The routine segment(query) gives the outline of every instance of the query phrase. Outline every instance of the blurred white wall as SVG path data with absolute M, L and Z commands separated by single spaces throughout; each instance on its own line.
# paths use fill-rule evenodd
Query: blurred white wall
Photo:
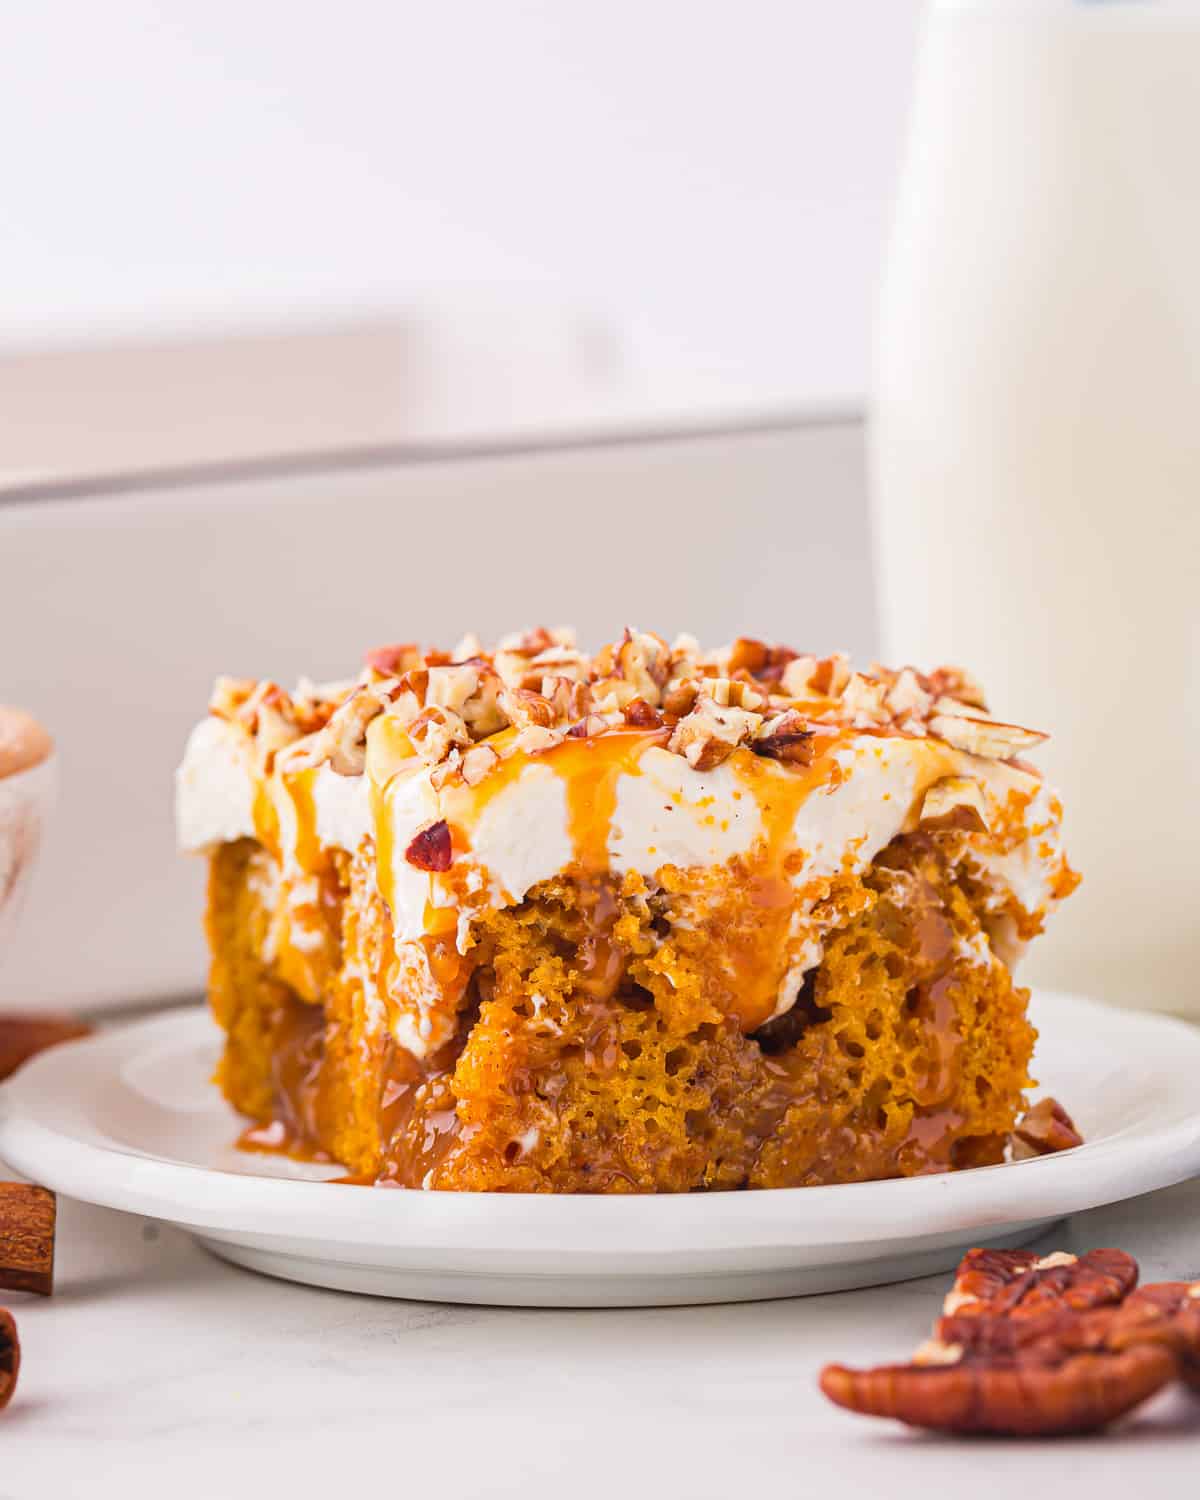
M 0 239 L 0 352 L 372 316 L 432 289 L 515 287 L 607 310 L 682 367 L 710 367 L 746 394 L 795 398 L 857 396 L 865 387 L 871 304 L 906 106 L 920 0 L 504 0 L 345 0 L 335 7 L 288 0 L 41 1 L 7 7 L 0 61 L 0 136 L 4 141 L 4 232 Z

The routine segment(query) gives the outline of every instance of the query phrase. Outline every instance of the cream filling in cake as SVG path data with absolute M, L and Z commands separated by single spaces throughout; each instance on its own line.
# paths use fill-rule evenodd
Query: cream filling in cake
M 368 730 L 365 772 L 346 776 L 325 765 L 260 774 L 251 743 L 236 725 L 212 716 L 196 726 L 176 777 L 179 842 L 189 851 L 263 833 L 264 816 L 272 818 L 285 877 L 296 883 L 301 899 L 313 845 L 355 853 L 367 837 L 375 842 L 378 888 L 391 909 L 397 961 L 417 1008 L 390 1017 L 396 1040 L 419 1056 L 442 1042 L 453 1028 L 423 940 L 452 931 L 460 953 L 471 945 L 471 920 L 487 911 L 521 902 L 532 888 L 565 872 L 655 877 L 664 867 L 711 870 L 737 859 L 757 862 L 793 887 L 795 902 L 772 1009 L 759 1022 L 781 1015 L 793 1005 L 804 976 L 821 959 L 826 925 L 814 912 L 837 875 L 861 872 L 894 837 L 918 827 L 927 791 L 949 777 L 971 778 L 986 801 L 988 830 L 962 835 L 965 868 L 985 887 L 999 920 L 1038 924 L 1053 903 L 1065 871 L 1058 800 L 1036 776 L 1008 762 L 976 756 L 929 737 L 837 729 L 806 768 L 781 765 L 740 748 L 712 770 L 698 770 L 664 747 L 662 734 L 620 730 L 588 740 L 566 740 L 537 754 L 499 743 L 500 764 L 480 785 L 436 784 L 435 769 L 414 757 L 397 759 L 384 728 Z M 453 861 L 445 871 L 420 869 L 406 856 L 416 836 L 443 820 L 454 833 Z

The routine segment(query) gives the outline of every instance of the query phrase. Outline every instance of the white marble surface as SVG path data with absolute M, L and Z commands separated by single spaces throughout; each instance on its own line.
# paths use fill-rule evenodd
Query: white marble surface
M 827 1358 L 865 1363 L 905 1355 L 923 1335 L 937 1307 L 945 1278 L 809 1299 L 688 1309 L 555 1312 L 391 1302 L 294 1286 L 230 1268 L 197 1249 L 183 1234 L 140 1219 L 64 1201 L 60 1208 L 58 1294 L 50 1301 L 11 1296 L 25 1351 L 19 1391 L 0 1421 L 0 1500 L 169 1496 L 171 1500 L 270 1495 L 464 1496 L 654 1497 L 661 1500 L 762 1494 L 1006 1497 L 1038 1493 L 1096 1497 L 1185 1494 L 1200 1459 L 1200 1402 L 1169 1393 L 1106 1438 L 1037 1444 L 941 1440 L 853 1417 L 828 1406 L 815 1388 L 816 1371 Z M 1077 1250 L 1116 1243 L 1139 1256 L 1145 1280 L 1200 1275 L 1200 1181 L 1071 1220 L 1043 1243 Z

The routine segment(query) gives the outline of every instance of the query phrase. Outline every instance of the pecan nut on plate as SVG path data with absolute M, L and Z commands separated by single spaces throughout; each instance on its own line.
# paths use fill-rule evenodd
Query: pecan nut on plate
M 1017 1124 L 1012 1133 L 1012 1152 L 1014 1159 L 1018 1160 L 1055 1153 L 1077 1147 L 1083 1143 L 1083 1138 L 1070 1116 L 1056 1099 L 1047 1097 L 1032 1106 Z
M 1200 1282 L 1165 1283 L 1136 1290 L 1137 1263 L 1122 1251 L 1097 1250 L 1080 1257 L 1061 1252 L 1041 1258 L 1026 1251 L 973 1250 L 965 1257 L 931 1338 L 916 1352 L 911 1363 L 860 1371 L 829 1365 L 821 1374 L 821 1389 L 835 1403 L 858 1413 L 894 1418 L 916 1427 L 953 1433 L 1041 1436 L 1095 1431 L 1120 1418 L 1177 1378 L 1200 1390 Z

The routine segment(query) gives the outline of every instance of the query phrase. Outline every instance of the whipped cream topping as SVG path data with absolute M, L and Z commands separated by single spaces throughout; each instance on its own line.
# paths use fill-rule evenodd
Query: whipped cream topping
M 948 776 L 972 778 L 984 794 L 990 831 L 963 835 L 963 856 L 994 910 L 1036 925 L 1053 903 L 1067 868 L 1061 845 L 1059 804 L 1037 775 L 1006 762 L 973 755 L 938 739 L 837 728 L 807 768 L 781 764 L 740 748 L 712 770 L 699 770 L 664 747 L 662 734 L 617 730 L 589 741 L 567 740 L 534 754 L 510 744 L 496 771 L 474 788 L 451 778 L 438 785 L 435 769 L 414 757 L 398 761 L 368 735 L 365 770 L 343 776 L 327 763 L 293 772 L 260 774 L 252 742 L 239 725 L 211 716 L 194 729 L 177 776 L 177 819 L 181 846 L 192 851 L 243 837 L 262 837 L 264 808 L 272 809 L 283 871 L 302 876 L 313 845 L 355 853 L 367 838 L 375 842 L 378 888 L 391 909 L 398 968 L 406 994 L 419 996 L 416 1009 L 392 1017 L 395 1038 L 418 1055 L 439 1044 L 453 1027 L 422 940 L 451 931 L 461 953 L 470 946 L 471 921 L 490 910 L 520 902 L 533 887 L 570 869 L 654 877 L 665 866 L 709 869 L 764 854 L 794 887 L 795 899 L 780 980 L 764 1020 L 790 1008 L 806 973 L 822 958 L 824 932 L 813 911 L 838 875 L 860 873 L 893 838 L 918 826 L 924 793 Z M 405 856 L 415 836 L 443 819 L 457 834 L 450 871 L 422 870 Z
M 232 723 L 210 716 L 200 721 L 191 732 L 175 780 L 176 831 L 180 848 L 191 853 L 255 834 L 254 811 L 255 781 L 250 750 L 245 734 Z

